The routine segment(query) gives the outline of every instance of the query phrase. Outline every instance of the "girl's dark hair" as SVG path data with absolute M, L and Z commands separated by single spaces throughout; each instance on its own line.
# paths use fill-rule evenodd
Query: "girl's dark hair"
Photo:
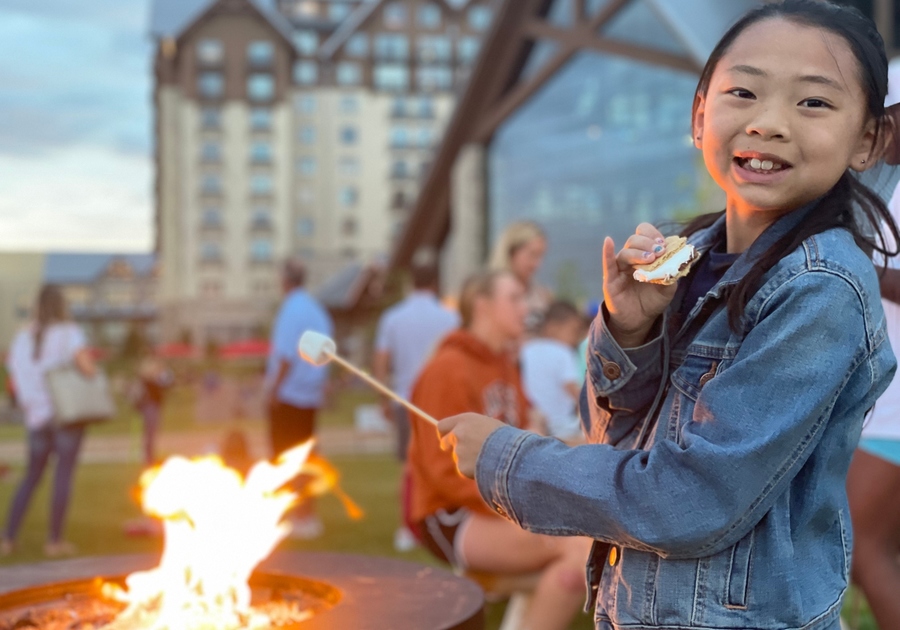
M 36 324 L 33 359 L 37 360 L 40 356 L 43 342 L 43 338 L 47 328 L 54 323 L 65 321 L 68 317 L 64 296 L 60 288 L 56 285 L 49 284 L 42 287 L 37 300 Z
M 873 154 L 885 131 L 885 100 L 888 84 L 888 64 L 883 41 L 874 23 L 856 9 L 819 0 L 785 0 L 764 5 L 749 12 L 730 28 L 712 52 L 701 74 L 694 98 L 694 113 L 708 90 L 715 68 L 741 33 L 751 26 L 766 19 L 779 18 L 807 26 L 823 29 L 841 37 L 846 41 L 858 62 L 860 83 L 866 95 L 868 113 L 876 123 Z M 895 248 L 900 242 L 897 226 L 883 200 L 847 170 L 795 231 L 784 236 L 765 251 L 728 296 L 728 316 L 731 329 L 740 333 L 745 306 L 758 289 L 764 275 L 785 256 L 796 249 L 809 237 L 834 228 L 844 228 L 851 232 L 859 247 L 870 255 L 877 250 L 886 257 L 897 255 L 897 251 L 888 251 L 884 229 L 890 230 Z M 700 215 L 683 229 L 682 234 L 687 235 L 712 225 L 724 212 Z

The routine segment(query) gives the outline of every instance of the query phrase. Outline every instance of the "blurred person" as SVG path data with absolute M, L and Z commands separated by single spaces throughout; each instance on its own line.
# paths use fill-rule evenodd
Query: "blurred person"
M 314 366 L 300 359 L 297 348 L 301 335 L 309 330 L 333 337 L 333 324 L 326 310 L 305 290 L 306 271 L 304 263 L 297 259 L 288 259 L 283 266 L 283 288 L 285 297 L 274 323 L 265 382 L 272 456 L 276 458 L 285 451 L 314 437 L 317 411 L 323 406 L 328 377 L 327 367 Z M 324 532 L 323 524 L 316 514 L 314 501 L 308 499 L 295 509 L 289 518 L 292 528 L 292 536 L 303 539 L 317 538 Z
M 443 451 L 435 428 L 413 417 L 409 455 L 412 497 L 409 516 L 424 546 L 438 558 L 460 569 L 513 574 L 542 573 L 527 616 L 533 628 L 544 630 L 565 629 L 583 602 L 585 593 L 582 575 L 590 544 L 588 539 L 550 537 L 528 532 L 503 518 L 482 500 L 475 482 L 459 475 L 451 452 Z M 462 328 L 445 338 L 415 384 L 411 401 L 438 419 L 470 411 L 481 412 L 514 427 L 525 426 L 529 406 L 522 390 L 518 366 L 509 349 L 518 345 L 524 335 L 528 308 L 523 285 L 510 271 L 483 272 L 466 282 L 460 302 Z
M 437 268 L 433 265 L 414 265 L 412 269 L 412 292 L 402 301 L 386 311 L 379 322 L 377 333 L 373 370 L 375 378 L 384 383 L 390 382 L 397 393 L 404 398 L 409 399 L 413 385 L 423 366 L 438 344 L 447 334 L 459 326 L 459 318 L 457 314 L 445 308 L 437 298 L 438 282 Z M 409 441 L 409 417 L 406 409 L 383 396 L 382 405 L 383 416 L 394 424 L 397 438 L 397 456 L 400 462 L 405 462 Z M 408 528 L 402 527 L 395 532 L 394 545 L 398 551 L 408 550 L 415 546 L 415 539 Z M 406 499 L 406 474 L 401 493 L 404 504 Z
M 5 556 L 13 551 L 16 538 L 33 494 L 41 479 L 51 455 L 55 455 L 56 462 L 50 510 L 49 533 L 44 550 L 47 556 L 69 555 L 75 552 L 74 546 L 63 539 L 64 523 L 70 499 L 74 472 L 85 429 L 84 423 L 55 426 L 53 403 L 44 377 L 51 369 L 73 364 L 86 376 L 93 376 L 97 369 L 89 350 L 86 338 L 81 328 L 70 320 L 64 297 L 59 287 L 45 284 L 38 296 L 35 319 L 19 332 L 13 340 L 7 361 L 7 367 L 16 385 L 18 402 L 24 411 L 28 440 L 28 460 L 24 476 L 12 500 L 0 550 Z
M 137 369 L 137 381 L 136 406 L 141 414 L 143 425 L 143 452 L 145 465 L 150 466 L 156 462 L 156 445 L 162 417 L 162 410 L 166 394 L 175 381 L 173 375 L 161 358 L 145 351 Z
M 583 375 L 579 370 L 576 348 L 586 334 L 586 324 L 578 309 L 568 301 L 558 301 L 551 304 L 544 316 L 536 338 L 531 339 L 524 344 L 520 355 L 523 383 L 526 395 L 540 414 L 545 430 L 540 432 L 573 445 L 583 442 L 581 423 L 577 413 L 577 403 L 584 380 Z
M 880 628 L 900 628 L 900 533 L 900 379 L 895 377 L 877 402 L 863 427 L 861 439 L 850 465 L 847 486 L 853 529 L 852 577 L 864 593 Z M 880 270 L 880 286 L 888 338 L 895 352 L 900 348 L 900 261 L 896 258 L 888 258 L 888 269 Z M 900 58 L 891 61 L 889 66 L 887 106 L 900 103 Z M 895 221 L 900 221 L 900 185 L 889 200 L 888 207 Z M 893 149 L 885 158 L 891 164 L 900 164 L 900 144 L 894 134 Z M 898 128 L 894 119 L 894 133 Z
M 489 268 L 493 270 L 507 270 L 512 272 L 526 288 L 526 299 L 528 307 L 528 315 L 526 319 L 527 330 L 531 332 L 536 330 L 544 313 L 551 303 L 553 296 L 550 290 L 537 282 L 535 277 L 541 266 L 547 249 L 547 240 L 545 232 L 538 224 L 530 221 L 520 221 L 509 224 L 495 243 L 489 261 Z

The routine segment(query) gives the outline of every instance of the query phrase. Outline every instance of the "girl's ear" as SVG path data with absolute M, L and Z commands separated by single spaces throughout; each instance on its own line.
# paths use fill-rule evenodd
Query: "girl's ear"
M 702 150 L 702 144 L 705 108 L 705 97 L 698 94 L 695 98 L 692 123 L 692 138 L 695 148 Z
M 855 152 L 851 155 L 849 167 L 858 172 L 862 172 L 866 170 L 883 155 L 884 150 L 884 146 L 876 146 L 876 140 L 879 140 L 879 144 L 883 145 L 885 140 L 890 134 L 890 130 L 884 127 L 880 138 L 876 138 L 876 120 L 870 119 L 867 123 L 861 135 Z

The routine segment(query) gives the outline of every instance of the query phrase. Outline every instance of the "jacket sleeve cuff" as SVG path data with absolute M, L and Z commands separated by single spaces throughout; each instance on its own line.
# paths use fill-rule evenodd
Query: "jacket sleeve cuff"
M 660 371 L 660 358 L 662 347 L 662 332 L 664 328 L 664 317 L 659 318 L 648 335 L 649 341 L 638 347 L 626 349 L 621 348 L 607 327 L 606 319 L 608 312 L 604 304 L 600 316 L 596 319 L 592 327 L 588 355 L 588 374 L 596 395 L 606 397 L 624 387 L 636 373 L 641 372 L 650 376 Z
M 518 524 L 520 522 L 513 508 L 509 494 L 509 474 L 516 456 L 523 444 L 532 434 L 510 426 L 504 426 L 490 434 L 482 447 L 477 460 L 475 479 L 482 497 L 490 508 L 500 515 Z

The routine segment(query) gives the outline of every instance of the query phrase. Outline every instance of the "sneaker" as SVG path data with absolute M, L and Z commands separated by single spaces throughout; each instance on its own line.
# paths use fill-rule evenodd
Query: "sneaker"
M 398 552 L 408 552 L 414 549 L 418 546 L 418 542 L 412 532 L 406 527 L 399 527 L 394 534 L 394 549 Z
M 302 540 L 312 540 L 321 537 L 324 533 L 324 526 L 321 520 L 316 515 L 302 518 L 290 520 L 291 529 L 290 538 Z

